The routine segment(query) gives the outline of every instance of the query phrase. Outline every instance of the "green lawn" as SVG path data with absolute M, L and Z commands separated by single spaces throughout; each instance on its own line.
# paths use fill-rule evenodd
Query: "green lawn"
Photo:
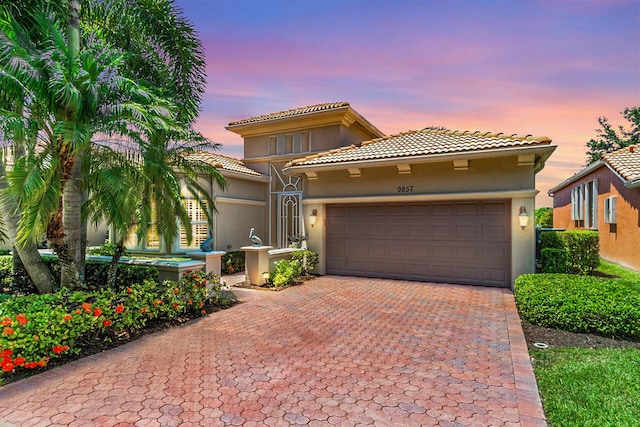
M 602 349 L 593 349 L 564 347 L 530 351 L 548 423 L 553 427 L 566 426 L 640 426 L 640 349 L 635 348 L 619 349 L 608 348 Z M 626 289 L 630 292 L 640 293 L 640 273 L 634 272 L 612 263 L 602 261 L 598 270 L 604 274 L 620 276 L 617 278 L 602 278 Z
M 548 421 L 551 426 L 636 426 L 640 424 L 640 349 L 595 349 L 573 348 L 557 348 L 544 350 L 532 350 L 531 355 L 534 362 L 534 368 Z

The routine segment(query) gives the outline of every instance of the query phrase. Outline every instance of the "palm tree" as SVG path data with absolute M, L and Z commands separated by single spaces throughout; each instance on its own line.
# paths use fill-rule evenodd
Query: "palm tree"
M 20 160 L 12 173 L 14 195 L 23 193 L 21 208 L 31 208 L 31 214 L 23 217 L 21 240 L 25 241 L 41 231 L 44 218 L 49 215 L 46 231 L 63 264 L 63 284 L 79 284 L 83 277 L 86 226 L 81 220 L 80 207 L 88 190 L 81 179 L 87 172 L 93 146 L 91 136 L 98 131 L 135 137 L 141 131 L 158 146 L 166 146 L 195 121 L 204 85 L 204 58 L 202 48 L 191 26 L 169 0 L 107 1 L 87 1 L 81 10 L 79 0 L 69 0 L 69 23 L 66 40 L 54 15 L 64 19 L 65 8 L 59 4 L 34 0 L 18 0 L 16 9 L 22 22 L 29 22 L 30 34 L 20 28 L 4 36 L 21 32 L 22 37 L 12 41 L 18 47 L 22 41 L 26 46 L 20 53 L 30 53 L 29 58 L 18 57 L 40 73 L 41 82 L 52 78 L 54 85 L 37 84 L 30 88 L 30 98 L 38 100 L 43 97 L 44 112 L 33 108 L 37 102 L 30 104 L 29 118 L 45 118 L 46 150 L 32 153 Z M 138 83 L 142 80 L 160 91 L 164 97 L 173 99 L 177 105 L 174 130 L 169 125 L 169 105 L 156 102 L 152 108 L 146 108 L 150 101 L 160 101 Z M 36 183 L 53 182 L 58 177 L 62 185 L 49 187 L 49 192 L 39 191 Z M 109 85 L 115 81 L 122 83 L 134 92 L 127 92 Z M 2 63 L 11 74 L 15 58 L 11 57 Z M 117 46 L 131 53 L 119 56 L 112 46 Z M 142 219 L 148 219 L 148 207 L 139 211 Z M 13 28 L 20 27 L 4 9 Z M 203 193 L 191 184 L 189 189 L 196 194 Z M 29 12 L 38 10 L 52 10 L 51 14 Z M 32 204 L 45 196 L 48 203 Z M 50 204 L 58 199 L 56 214 Z M 120 96 L 110 100 L 108 94 L 115 92 Z M 47 60 L 38 63 L 38 53 Z M 169 206 L 178 207 L 174 200 Z M 168 224 L 167 233 L 173 231 Z M 59 190 L 58 198 L 52 196 Z M 175 196 L 175 190 L 167 193 Z
M 185 184 L 191 194 L 195 196 L 202 207 L 209 206 L 215 207 L 207 188 L 198 182 L 198 177 L 213 177 L 217 185 L 224 190 L 226 186 L 226 180 L 215 167 L 198 159 L 194 154 L 201 149 L 211 149 L 212 145 L 206 140 L 201 141 L 198 134 L 186 133 L 183 138 L 188 142 L 166 144 L 166 138 L 150 138 L 149 142 L 139 141 L 137 153 L 128 148 L 119 151 L 106 146 L 94 150 L 91 171 L 87 178 L 92 194 L 85 206 L 85 213 L 92 223 L 106 222 L 113 227 L 116 238 L 116 249 L 112 259 L 108 283 L 112 288 L 115 284 L 118 262 L 125 249 L 125 241 L 135 226 L 138 242 L 144 241 L 148 234 L 152 223 L 163 239 L 166 247 L 171 247 L 178 233 L 177 216 L 187 229 L 188 240 L 191 241 L 191 226 L 187 210 L 183 203 L 180 185 Z M 211 224 L 210 212 L 204 208 L 207 218 Z M 132 162 L 130 158 L 133 153 L 136 160 Z
M 19 223 L 18 242 L 23 244 L 28 240 L 34 241 L 46 227 L 47 237 L 62 262 L 62 286 L 79 286 L 83 280 L 84 253 L 81 236 L 81 205 L 85 189 L 82 184 L 83 162 L 91 154 L 91 136 L 102 129 L 109 134 L 151 134 L 157 129 L 168 129 L 173 126 L 172 106 L 136 82 L 119 74 L 125 56 L 120 52 L 107 46 L 97 37 L 87 37 L 92 42 L 75 56 L 53 15 L 35 14 L 35 22 L 42 36 L 40 44 L 33 43 L 26 37 L 27 33 L 11 16 L 0 21 L 6 49 L 0 57 L 0 72 L 22 90 L 24 108 L 22 118 L 24 122 L 36 121 L 40 132 L 37 144 L 26 151 L 22 157 L 16 159 L 13 169 L 8 175 L 11 192 L 18 202 L 17 207 L 22 213 Z

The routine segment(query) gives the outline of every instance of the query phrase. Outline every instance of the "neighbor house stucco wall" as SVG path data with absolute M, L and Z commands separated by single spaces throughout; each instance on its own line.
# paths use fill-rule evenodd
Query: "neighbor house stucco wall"
M 597 229 L 600 235 L 600 254 L 602 258 L 635 270 L 640 271 L 640 189 L 630 189 L 625 187 L 623 181 L 610 169 L 605 165 L 599 168 L 554 193 L 553 198 L 553 215 L 554 227 L 568 230 L 584 228 L 582 223 L 571 220 L 571 190 L 578 185 L 597 179 L 598 185 L 597 220 Z M 611 196 L 617 196 L 617 224 L 612 224 L 605 223 L 604 214 L 604 200 Z

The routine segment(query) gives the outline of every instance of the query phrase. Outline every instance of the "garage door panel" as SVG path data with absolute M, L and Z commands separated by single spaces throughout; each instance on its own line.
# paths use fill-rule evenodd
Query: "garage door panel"
M 442 202 L 399 204 L 327 205 L 327 273 L 332 274 L 343 274 L 373 277 L 383 277 L 453 283 L 464 283 L 506 287 L 510 285 L 510 205 L 508 201 L 490 201 L 486 202 Z

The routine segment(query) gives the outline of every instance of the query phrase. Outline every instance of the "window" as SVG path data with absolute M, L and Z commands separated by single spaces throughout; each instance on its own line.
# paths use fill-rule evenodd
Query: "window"
M 617 196 L 612 196 L 604 199 L 604 222 L 608 224 L 617 224 Z
M 571 214 L 571 219 L 582 224 L 577 224 L 578 226 L 582 226 L 586 229 L 598 229 L 598 223 L 597 211 L 598 201 L 598 187 L 597 179 L 595 179 L 581 184 L 573 188 L 571 194 L 571 203 L 572 207 Z
M 270 155 L 284 155 L 288 154 L 309 152 L 311 150 L 310 137 L 309 132 L 299 132 L 297 133 L 274 136 L 269 137 L 269 151 Z
M 198 249 L 201 243 L 208 238 L 208 225 L 206 216 L 204 211 L 197 200 L 191 196 L 184 196 L 183 203 L 188 213 L 190 219 L 192 232 L 191 236 L 192 238 L 190 246 L 188 243 L 186 228 L 180 225 L 180 248 L 185 249 Z
M 156 212 L 154 208 L 152 208 L 151 215 L 151 222 L 149 226 L 145 240 L 139 244 L 137 237 L 137 225 L 132 228 L 125 241 L 125 247 L 131 249 L 147 249 L 160 250 L 160 238 L 156 223 Z

